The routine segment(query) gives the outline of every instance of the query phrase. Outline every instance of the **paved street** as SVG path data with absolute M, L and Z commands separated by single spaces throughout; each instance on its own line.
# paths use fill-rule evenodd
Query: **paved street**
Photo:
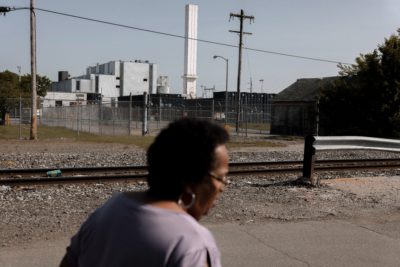
M 352 222 L 332 220 L 326 221 L 308 221 L 283 223 L 279 222 L 270 222 L 263 224 L 217 224 L 207 225 L 213 232 L 221 249 L 223 265 L 232 267 L 247 266 L 376 266 L 399 266 L 400 258 L 400 215 L 384 220 L 375 221 L 367 220 L 360 220 Z M 59 240 L 44 242 L 36 242 L 19 248 L 0 248 L 0 267 L 39 267 L 56 266 L 60 260 L 69 241 L 67 236 Z

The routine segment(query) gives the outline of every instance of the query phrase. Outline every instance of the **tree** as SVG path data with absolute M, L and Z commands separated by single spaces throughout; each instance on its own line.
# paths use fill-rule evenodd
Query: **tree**
M 341 134 L 362 135 L 384 137 L 400 137 L 400 28 L 397 35 L 393 35 L 388 38 L 372 52 L 356 58 L 356 63 L 350 66 L 339 65 L 339 73 L 340 77 L 333 83 L 332 87 L 322 89 L 320 100 L 320 116 L 321 134 Z
M 37 95 L 40 96 L 44 97 L 46 95 L 51 83 L 50 79 L 45 76 L 41 76 L 37 75 Z M 30 97 L 30 90 L 31 76 L 30 74 L 26 74 L 21 77 L 21 86 L 23 90 L 23 92 L 28 94 Z
M 31 95 L 30 88 L 31 79 L 31 75 L 28 74 L 21 76 L 21 82 L 19 82 L 19 78 L 18 74 L 6 70 L 6 71 L 0 73 L 0 119 L 1 123 L 4 123 L 6 114 L 11 110 L 17 108 L 19 105 L 19 95 L 24 99 L 29 99 Z M 46 95 L 51 83 L 50 79 L 45 76 L 41 76 L 37 75 L 37 96 L 44 96 Z M 24 100 L 24 105 L 29 103 L 29 100 Z
M 14 89 L 18 87 L 18 75 L 8 71 L 7 71 L 0 73 L 0 122 L 3 124 L 5 120 L 5 116 L 7 112 L 15 107 L 18 95 L 18 91 Z

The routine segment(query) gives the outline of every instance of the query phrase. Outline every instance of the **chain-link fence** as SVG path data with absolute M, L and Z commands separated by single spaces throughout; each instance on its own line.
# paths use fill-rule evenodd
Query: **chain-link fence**
M 1 121 L 1 124 L 9 125 L 28 124 L 30 123 L 31 117 L 31 104 L 30 99 L 22 98 L 8 98 L 1 102 L 1 104 L 5 105 L 9 111 L 9 112 L 0 117 Z
M 139 101 L 131 99 L 127 101 L 114 101 L 110 102 L 100 101 L 89 101 L 85 100 L 69 102 L 67 107 L 62 101 L 57 102 L 42 100 L 37 111 L 39 125 L 62 127 L 76 131 L 78 135 L 82 132 L 104 135 L 118 136 L 125 135 L 142 135 L 150 133 L 156 133 L 170 122 L 182 117 L 196 117 L 215 121 L 231 129 L 231 133 L 235 133 L 237 113 L 235 103 L 224 101 L 216 101 L 212 99 L 187 99 L 179 101 L 172 100 L 167 97 L 144 97 Z M 271 119 L 269 105 L 246 104 L 244 101 L 241 106 L 239 134 L 246 135 L 251 133 L 264 134 L 268 133 Z M 13 125 L 30 123 L 31 111 L 29 99 L 15 99 L 15 106 L 9 111 L 7 123 Z

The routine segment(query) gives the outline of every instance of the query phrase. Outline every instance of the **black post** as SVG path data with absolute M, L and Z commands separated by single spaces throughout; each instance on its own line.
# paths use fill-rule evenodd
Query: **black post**
M 148 97 L 147 92 L 144 92 L 143 95 L 143 113 L 142 130 L 142 136 L 143 136 L 147 135 L 148 131 L 148 117 L 147 119 L 148 113 Z
M 212 99 L 211 110 L 211 119 L 213 122 L 214 118 L 215 107 L 214 104 L 215 106 L 214 98 Z
M 132 93 L 130 93 L 129 98 L 129 106 L 128 113 L 129 111 L 128 120 L 128 135 L 131 136 L 131 128 L 132 112 Z
M 309 135 L 305 137 L 304 149 L 303 170 L 303 178 L 307 178 L 313 186 L 318 186 L 319 184 L 319 180 L 313 177 L 314 168 L 315 160 L 315 149 L 313 145 L 315 141 L 315 137 L 313 135 Z

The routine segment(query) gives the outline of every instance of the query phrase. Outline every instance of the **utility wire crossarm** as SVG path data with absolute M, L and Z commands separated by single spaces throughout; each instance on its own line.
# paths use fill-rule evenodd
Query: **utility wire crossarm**
M 11 11 L 13 9 L 9 7 L 0 6 L 0 14 L 1 14 L 5 15 L 6 13 Z
M 0 6 L 0 16 L 1 14 L 6 15 L 6 13 L 17 10 L 22 10 L 31 9 L 28 7 L 14 7 Z

